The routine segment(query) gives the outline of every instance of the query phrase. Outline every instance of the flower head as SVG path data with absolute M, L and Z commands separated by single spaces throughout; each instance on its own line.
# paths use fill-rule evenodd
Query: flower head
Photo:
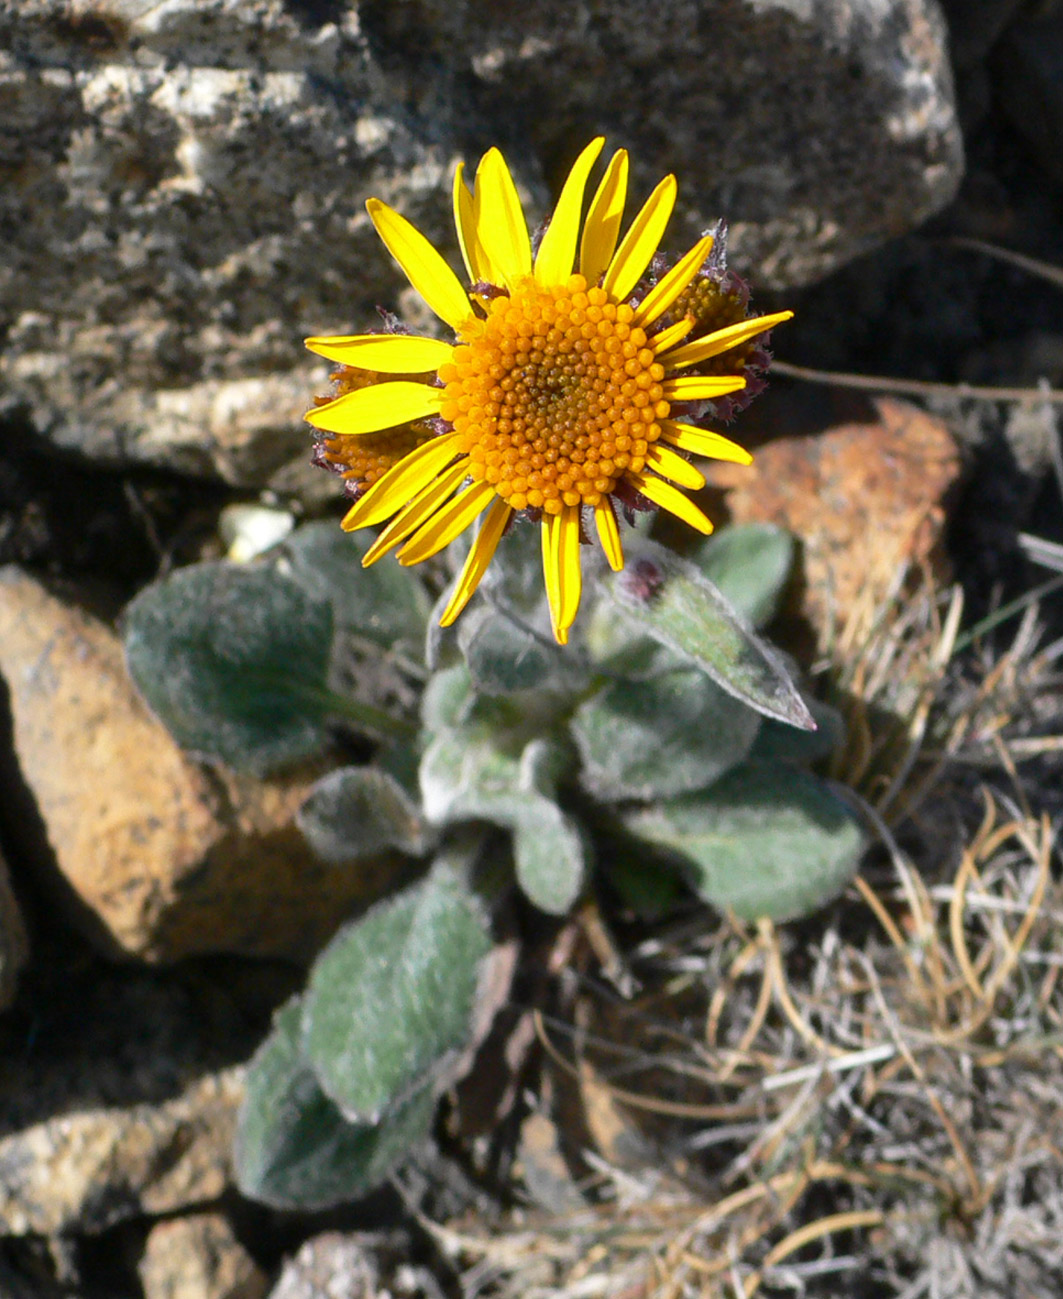
M 306 417 L 324 436 L 317 457 L 345 475 L 357 499 L 342 523 L 347 530 L 388 522 L 362 561 L 367 564 L 398 547 L 399 563 L 410 565 L 432 557 L 480 518 L 479 530 L 440 622 L 451 624 L 475 591 L 511 518 L 523 514 L 541 527 L 544 578 L 555 637 L 566 643 L 581 596 L 580 543 L 590 518 L 611 568 L 624 567 L 616 507 L 665 509 L 706 534 L 713 524 L 681 489 L 698 490 L 706 481 L 684 453 L 750 463 L 747 451 L 697 423 L 711 404 L 745 389 L 751 342 L 793 313 L 745 319 L 746 299 L 716 273 L 711 257 L 714 235 L 706 235 L 668 270 L 658 267 L 657 249 L 675 204 L 677 182 L 669 175 L 657 186 L 620 239 L 627 185 L 627 152 L 614 154 L 581 222 L 586 186 L 604 141 L 597 138 L 581 153 L 564 184 L 556 209 L 535 253 L 513 181 L 497 148 L 482 157 L 471 190 L 458 167 L 454 185 L 454 216 L 470 287 L 407 220 L 375 198 L 366 205 L 376 230 L 417 291 L 452 331 L 455 342 L 397 333 L 310 338 L 309 349 L 340 364 L 335 394 Z

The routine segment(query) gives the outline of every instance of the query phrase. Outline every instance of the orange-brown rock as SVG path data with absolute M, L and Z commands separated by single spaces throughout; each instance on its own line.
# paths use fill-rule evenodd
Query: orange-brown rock
M 306 775 L 263 781 L 234 775 L 190 761 L 145 706 L 127 676 L 120 642 L 107 626 L 58 600 L 18 568 L 0 569 L 0 672 L 9 687 L 16 757 L 51 849 L 34 842 L 28 811 L 0 793 L 0 811 L 31 856 L 35 851 L 44 875 L 86 932 L 113 953 L 169 962 L 196 953 L 225 952 L 308 960 L 356 905 L 381 894 L 396 868 L 391 859 L 341 871 L 316 859 L 292 820 L 310 785 Z
M 866 400 L 833 393 L 814 399 L 785 392 L 767 399 L 757 424 L 771 431 L 771 440 L 753 448 L 756 459 L 751 467 L 714 463 L 708 469 L 711 487 L 726 490 L 725 508 L 731 522 L 769 521 L 788 528 L 800 540 L 802 558 L 801 611 L 810 621 L 822 646 L 857 613 L 875 611 L 888 597 L 906 564 L 929 565 L 939 582 L 949 579 L 943 544 L 946 498 L 962 472 L 957 445 L 943 421 L 912 405 L 887 396 Z

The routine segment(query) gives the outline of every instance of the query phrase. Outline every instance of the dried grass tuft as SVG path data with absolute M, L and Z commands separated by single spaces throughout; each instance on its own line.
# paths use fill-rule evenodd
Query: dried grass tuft
M 1053 827 L 1021 772 L 1059 749 L 1059 737 L 1043 733 L 1053 713 L 1059 645 L 1038 651 L 1037 611 L 1028 611 L 1007 651 L 996 656 L 978 643 L 961 670 L 953 659 L 962 609 L 958 592 L 937 593 L 922 580 L 898 585 L 889 610 L 859 612 L 839 639 L 838 698 L 846 705 L 851 739 L 833 774 L 851 787 L 879 841 L 879 855 L 829 913 L 783 929 L 709 920 L 701 910 L 623 954 L 631 996 L 598 978 L 572 974 L 566 1015 L 536 1022 L 544 1056 L 544 1107 L 569 1143 L 575 1207 L 553 1210 L 529 1203 L 490 1227 L 472 1221 L 431 1227 L 462 1279 L 462 1294 L 527 1299 L 748 1299 L 761 1294 L 913 1299 L 923 1296 L 1044 1296 L 1063 1290 L 1063 888 L 1052 872 Z M 918 867 L 905 844 L 918 843 Z

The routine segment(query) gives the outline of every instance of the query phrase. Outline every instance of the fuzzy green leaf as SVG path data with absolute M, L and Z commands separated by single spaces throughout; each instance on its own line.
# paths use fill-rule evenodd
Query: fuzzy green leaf
M 432 824 L 443 825 L 471 819 L 495 820 L 492 813 L 494 803 L 512 794 L 519 786 L 519 756 L 500 747 L 507 737 L 504 732 L 493 736 L 479 728 L 448 728 L 437 733 L 426 749 L 420 764 L 420 780 L 424 813 Z
M 457 640 L 465 659 L 473 686 L 479 693 L 491 696 L 512 694 L 561 684 L 569 673 L 567 662 L 557 647 L 547 642 L 543 636 L 530 626 L 522 626 L 501 611 L 486 605 L 481 605 L 465 615 L 458 625 Z
M 335 864 L 350 863 L 393 849 L 415 856 L 423 854 L 428 846 L 427 829 L 416 806 L 393 776 L 377 768 L 352 766 L 335 770 L 316 782 L 297 814 L 298 827 L 320 859 Z
M 726 527 L 703 542 L 691 556 L 692 560 L 740 614 L 755 627 L 763 627 L 776 615 L 782 593 L 792 569 L 795 549 L 792 534 L 769 523 L 749 523 Z
M 276 1208 L 311 1210 L 325 1208 L 361 1197 L 383 1181 L 394 1166 L 429 1133 L 436 1100 L 429 1088 L 415 1094 L 381 1124 L 374 1126 L 347 1123 L 335 1104 L 324 1095 L 300 1049 L 301 1008 L 298 1000 L 291 1001 L 276 1016 L 273 1029 L 249 1065 L 245 1095 L 238 1121 L 234 1157 L 237 1185 L 245 1195 Z
M 522 890 L 533 904 L 551 914 L 564 914 L 579 896 L 587 871 L 587 841 L 576 821 L 564 813 L 556 803 L 557 785 L 567 772 L 571 759 L 566 749 L 554 741 L 539 739 L 528 744 L 521 755 L 517 797 L 514 801 L 512 825 L 517 879 Z
M 533 903 L 551 914 L 563 914 L 578 896 L 587 871 L 586 842 L 576 822 L 559 808 L 555 800 L 557 784 L 572 763 L 566 746 L 541 737 L 528 743 L 517 756 L 499 746 L 508 737 L 479 728 L 441 731 L 428 746 L 421 763 L 421 784 L 426 817 L 437 825 L 469 820 L 484 820 L 512 831 L 517 881 Z
M 621 680 L 610 684 L 582 704 L 573 716 L 572 729 L 582 759 L 581 780 L 598 798 L 615 799 L 667 796 L 706 787 L 747 756 L 760 724 L 760 715 L 722 690 L 713 680 L 694 668 L 681 668 L 644 681 Z
M 811 731 L 816 724 L 778 657 L 756 634 L 697 567 L 650 540 L 631 534 L 626 541 L 627 567 L 603 583 L 604 592 L 637 627 L 708 674 L 727 692 L 765 715 Z
M 676 854 L 695 889 L 710 903 L 750 920 L 764 915 L 776 921 L 805 916 L 840 893 L 857 869 L 864 846 L 863 832 L 847 808 L 833 795 L 825 783 L 799 769 L 784 764 L 746 763 L 725 775 L 711 789 L 629 812 L 623 817 L 627 828 L 639 837 Z
M 468 671 L 464 663 L 458 663 L 433 672 L 426 683 L 421 703 L 422 724 L 425 730 L 430 733 L 459 727 L 465 724 L 476 701 Z
M 363 570 L 361 560 L 374 538 L 370 532 L 344 533 L 336 524 L 320 522 L 303 525 L 282 544 L 275 561 L 282 572 L 287 568 L 303 588 L 330 602 L 337 628 L 352 631 L 389 648 L 401 642 L 407 650 L 420 652 L 431 604 L 418 574 L 391 563 L 378 563 Z
M 325 719 L 329 706 L 327 679 L 333 627 L 330 604 L 268 566 L 207 563 L 184 568 L 144 589 L 128 607 L 124 616 L 124 640 L 128 670 L 148 703 L 180 745 L 192 752 L 221 760 L 235 769 L 260 774 L 315 753 L 326 741 Z
M 481 965 L 491 948 L 490 930 L 481 904 L 455 865 L 443 856 L 425 879 L 342 928 L 318 959 L 309 980 L 304 1005 L 304 1050 L 324 1091 L 351 1121 L 376 1123 L 423 1089 L 445 1085 L 449 1071 L 469 1042 Z

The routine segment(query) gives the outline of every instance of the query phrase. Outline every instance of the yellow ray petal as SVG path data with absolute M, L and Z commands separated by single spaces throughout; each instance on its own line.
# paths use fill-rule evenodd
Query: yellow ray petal
M 690 315 L 654 335 L 649 341 L 649 346 L 658 354 L 666 351 L 682 340 L 693 329 L 696 322 Z
M 541 546 L 544 581 L 551 619 L 551 623 L 559 643 L 565 643 L 558 631 L 560 610 L 560 579 L 558 561 L 558 547 L 560 515 L 545 513 L 542 518 L 541 527 Z
M 478 238 L 495 267 L 499 270 L 507 287 L 514 288 L 521 278 L 531 273 L 531 251 L 527 225 L 512 176 L 498 148 L 493 148 L 481 158 L 476 177 L 476 197 L 479 207 L 476 226 Z
M 457 453 L 459 438 L 457 434 L 449 434 L 427 441 L 404 457 L 384 473 L 359 499 L 344 518 L 341 526 L 348 531 L 378 523 L 390 517 L 406 504 L 444 468 Z
M 747 465 L 752 463 L 753 457 L 746 449 L 720 434 L 676 421 L 666 420 L 661 422 L 661 439 L 671 445 L 698 455 L 725 461 Z
M 706 478 L 690 462 L 667 448 L 655 444 L 647 450 L 646 462 L 649 467 L 678 485 L 691 490 L 699 490 L 705 486 Z
M 783 311 L 777 313 L 749 319 L 716 331 L 709 335 L 686 344 L 667 356 L 661 356 L 662 361 L 671 369 L 694 364 L 725 352 L 770 329 L 776 325 L 792 318 L 793 311 Z
M 372 198 L 366 202 L 366 208 L 380 237 L 427 305 L 456 332 L 473 313 L 469 299 L 457 276 L 430 242 L 405 218 L 378 199 Z
M 449 433 L 439 438 L 432 438 L 412 451 L 380 477 L 351 508 L 343 522 L 343 529 L 349 534 L 358 527 L 369 527 L 390 517 L 410 500 L 455 458 L 460 438 L 456 433 Z
M 500 497 L 491 507 L 484 520 L 464 565 L 455 590 L 440 619 L 440 627 L 450 626 L 462 611 L 476 589 L 492 559 L 501 536 L 512 513 L 512 508 Z
M 454 189 L 455 222 L 464 261 L 472 283 L 485 282 L 501 285 L 503 281 L 502 272 L 493 262 L 482 241 L 479 231 L 481 203 L 481 193 L 471 193 L 464 181 L 464 164 L 459 163 L 455 176 Z
M 363 567 L 367 567 L 394 548 L 429 519 L 434 512 L 450 497 L 467 475 L 468 461 L 464 459 L 457 464 L 447 469 L 437 478 L 421 489 L 406 506 L 399 511 L 366 552 L 362 560 Z
M 740 390 L 746 386 L 746 379 L 741 376 L 690 376 L 666 377 L 662 385 L 664 398 L 670 401 L 687 401 L 708 400 Z
M 452 358 L 453 346 L 436 339 L 408 335 L 382 334 L 306 338 L 304 343 L 308 350 L 335 362 L 385 373 L 417 374 L 435 370 Z
M 474 283 L 484 277 L 476 255 L 476 236 L 473 195 L 464 181 L 464 162 L 459 162 L 455 171 L 452 196 L 455 226 L 463 259 L 470 281 Z
M 594 507 L 595 522 L 600 542 L 612 570 L 621 571 L 624 565 L 623 554 L 617 521 L 611 500 L 604 496 Z
M 543 286 L 564 284 L 572 273 L 585 189 L 589 174 L 604 144 L 604 137 L 597 137 L 582 151 L 568 174 L 550 222 L 540 244 L 534 263 L 534 278 Z
M 567 644 L 568 632 L 576 617 L 581 597 L 582 581 L 580 557 L 580 528 L 581 510 L 579 506 L 565 506 L 559 516 L 559 532 L 557 546 L 557 568 L 559 579 L 559 613 L 555 633 Z
M 656 320 L 670 307 L 688 286 L 702 266 L 712 247 L 714 241 L 712 235 L 705 235 L 693 247 L 649 292 L 636 309 L 634 320 L 636 324 L 645 326 Z
M 612 259 L 606 272 L 602 287 L 616 299 L 621 300 L 627 297 L 643 274 L 657 250 L 675 204 L 677 185 L 676 178 L 670 174 L 662 180 L 649 197 L 636 217 Z
M 675 515 L 706 536 L 713 531 L 713 524 L 693 502 L 675 487 L 661 479 L 644 474 L 628 474 L 628 480 L 653 503 Z
M 413 536 L 398 553 L 399 562 L 405 566 L 421 562 L 439 552 L 471 524 L 496 494 L 493 487 L 486 483 L 475 483 L 438 510 Z
M 608 266 L 615 251 L 626 198 L 628 171 L 628 154 L 622 148 L 615 153 L 592 200 L 584 226 L 580 251 L 580 273 L 585 276 L 589 284 L 594 285 Z
M 313 427 L 336 434 L 355 436 L 391 428 L 438 412 L 443 390 L 415 382 L 399 380 L 374 385 L 348 393 L 328 403 L 308 411 L 304 417 Z

